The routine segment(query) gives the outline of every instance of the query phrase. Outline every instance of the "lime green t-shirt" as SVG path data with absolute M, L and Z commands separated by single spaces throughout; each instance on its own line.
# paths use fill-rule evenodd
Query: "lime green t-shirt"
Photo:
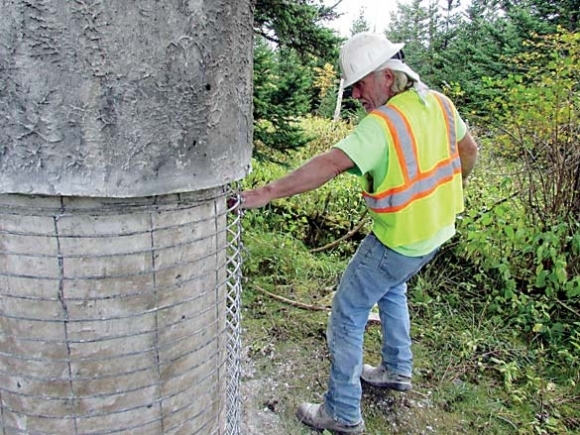
M 388 165 L 388 140 L 380 120 L 373 116 L 366 116 L 358 125 L 351 134 L 334 146 L 346 153 L 355 165 L 349 172 L 362 178 L 362 182 L 366 191 L 373 193 L 376 186 L 380 186 L 386 176 Z M 390 248 L 404 255 L 413 257 L 425 255 L 431 252 L 454 235 L 456 226 L 451 225 L 443 228 L 431 238 L 409 245 Z M 457 138 L 461 141 L 467 132 L 466 125 L 457 112 L 455 112 L 458 122 Z

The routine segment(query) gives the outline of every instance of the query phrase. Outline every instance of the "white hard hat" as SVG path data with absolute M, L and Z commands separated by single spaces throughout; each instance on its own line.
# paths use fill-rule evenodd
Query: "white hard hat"
M 397 53 L 404 47 L 405 43 L 393 43 L 381 34 L 369 32 L 363 32 L 355 35 L 346 42 L 341 49 L 339 61 L 345 88 L 350 86 L 363 78 L 370 73 L 374 71 Z

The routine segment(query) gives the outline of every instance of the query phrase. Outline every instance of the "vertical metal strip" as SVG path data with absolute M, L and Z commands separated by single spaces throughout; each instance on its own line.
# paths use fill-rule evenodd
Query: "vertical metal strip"
M 159 311 L 156 309 L 154 319 L 154 344 L 155 358 L 157 377 L 157 404 L 159 411 L 162 433 L 165 433 L 163 403 L 163 397 L 161 385 L 162 374 L 160 348 L 159 325 Z M 152 212 L 148 216 L 149 221 L 150 237 L 150 247 L 153 294 L 154 306 L 157 308 L 159 304 L 159 289 L 157 283 L 156 245 L 155 238 L 155 225 Z

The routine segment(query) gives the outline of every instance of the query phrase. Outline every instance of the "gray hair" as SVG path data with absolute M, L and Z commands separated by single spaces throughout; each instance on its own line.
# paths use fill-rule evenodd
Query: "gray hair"
M 414 81 L 407 76 L 404 72 L 393 70 L 389 68 L 379 69 L 375 70 L 375 74 L 376 74 L 387 69 L 391 71 L 394 77 L 394 81 L 390 89 L 395 93 L 399 93 L 409 89 L 413 87 Z
M 387 63 L 384 63 L 375 70 L 375 74 L 388 69 L 393 73 L 394 77 L 394 81 L 390 89 L 395 93 L 399 93 L 412 88 L 414 84 L 414 80 L 413 80 L 403 72 L 401 71 L 394 70 L 387 65 Z

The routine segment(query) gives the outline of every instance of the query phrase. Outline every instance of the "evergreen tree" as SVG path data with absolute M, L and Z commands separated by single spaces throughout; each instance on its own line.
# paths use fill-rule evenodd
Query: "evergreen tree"
M 294 50 L 286 47 L 279 47 L 275 49 L 263 38 L 256 37 L 254 47 L 254 155 L 260 158 L 268 156 L 266 147 L 281 151 L 287 151 L 304 145 L 309 141 L 295 121 L 310 111 L 310 94 L 313 82 L 313 73 L 311 67 L 303 66 L 299 61 L 299 57 Z
M 352 23 L 350 29 L 351 36 L 363 32 L 370 31 L 370 26 L 365 17 L 365 8 L 361 7 L 359 11 L 359 15 Z
M 406 61 L 420 74 L 426 83 L 430 83 L 427 77 L 428 66 L 430 62 L 428 51 L 429 42 L 425 35 L 425 30 L 428 19 L 428 11 L 421 6 L 422 0 L 414 0 L 409 4 L 399 4 L 399 8 L 397 12 L 391 14 L 391 23 L 389 28 L 386 32 L 387 37 L 394 42 L 405 42 L 404 52 Z
M 337 54 L 339 38 L 334 31 L 322 25 L 337 18 L 334 7 L 325 7 L 321 0 L 255 0 L 254 29 L 255 33 L 278 45 L 292 48 L 302 55 L 311 54 L 326 60 L 333 60 Z
M 488 113 L 486 100 L 495 97 L 497 92 L 486 86 L 482 78 L 496 78 L 505 77 L 517 69 L 509 60 L 522 50 L 524 39 L 511 19 L 501 12 L 498 6 L 486 0 L 473 0 L 471 4 L 465 11 L 465 19 L 453 23 L 453 28 L 446 36 L 447 40 L 446 44 L 438 49 L 439 54 L 437 58 L 439 63 L 433 72 L 433 83 L 438 87 L 443 89 L 452 94 L 461 109 L 473 115 L 484 115 Z
M 524 11 L 538 23 L 543 23 L 546 31 L 546 24 L 552 28 L 548 33 L 554 33 L 556 26 L 560 26 L 572 32 L 578 31 L 580 27 L 579 18 L 580 20 L 580 0 L 502 0 L 502 7 L 509 13 L 516 11 Z
M 336 17 L 333 9 L 323 5 L 321 0 L 256 0 L 254 21 L 255 41 L 254 70 L 254 124 L 255 156 L 260 157 L 267 157 L 267 148 L 285 151 L 304 145 L 309 140 L 295 122 L 297 118 L 312 110 L 320 104 L 317 90 L 313 85 L 313 68 L 317 66 L 321 67 L 327 62 L 335 63 L 338 53 L 340 38 L 330 29 L 322 25 Z
M 484 77 L 500 78 L 506 76 L 516 69 L 508 60 L 522 50 L 523 41 L 529 37 L 531 30 L 523 30 L 523 26 L 502 10 L 498 1 L 482 0 L 472 0 L 467 8 L 461 9 L 457 1 L 447 0 L 443 3 L 431 0 L 427 1 L 415 0 L 409 5 L 402 5 L 393 20 L 393 25 L 387 34 L 393 41 L 402 41 L 406 43 L 405 52 L 407 62 L 420 73 L 423 81 L 433 88 L 445 91 L 456 101 L 459 109 L 464 114 L 483 116 L 488 113 L 486 99 L 496 97 L 496 91 L 485 85 Z

